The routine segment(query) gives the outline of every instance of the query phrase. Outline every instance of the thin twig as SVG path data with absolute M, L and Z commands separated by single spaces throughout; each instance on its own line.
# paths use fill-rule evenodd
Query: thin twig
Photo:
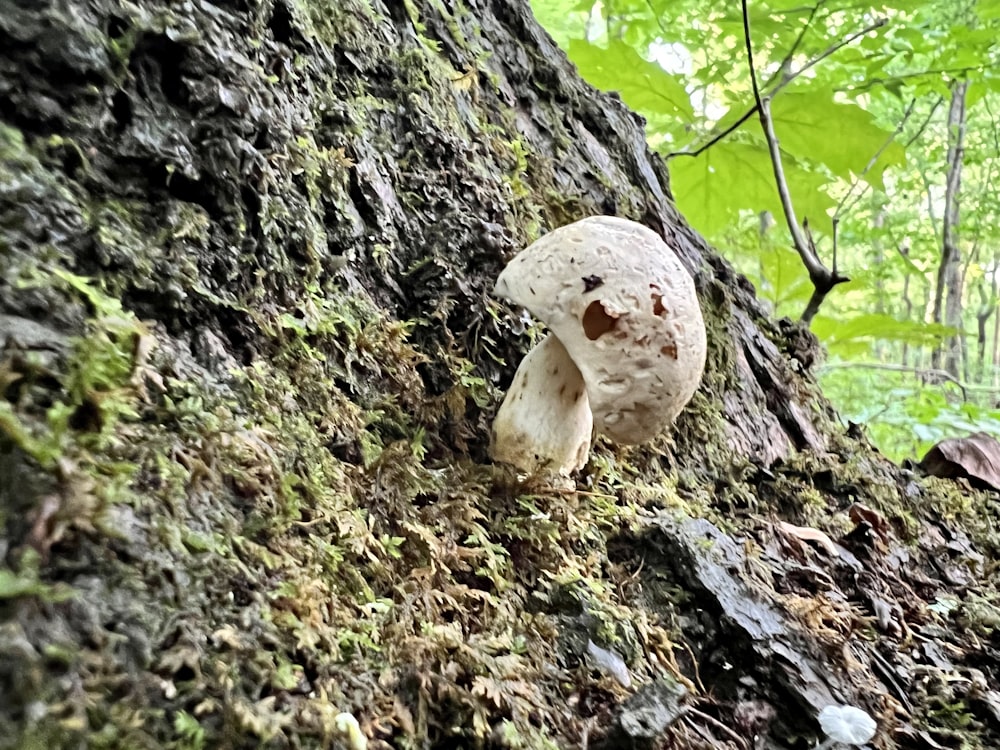
M 836 237 L 836 225 L 840 216 L 854 208 L 865 194 L 870 184 L 866 182 L 866 186 L 861 189 L 857 196 L 849 205 L 845 205 L 848 199 L 852 197 L 855 188 L 873 167 L 885 151 L 902 131 L 914 110 L 917 100 L 915 96 L 910 102 L 905 111 L 902 118 L 894 130 L 872 156 L 862 171 L 855 179 L 839 203 L 834 213 L 833 219 L 834 223 L 834 237 Z
M 761 97 L 753 57 L 753 53 L 750 30 L 749 14 L 747 0 L 741 0 L 745 47 L 747 52 L 749 70 L 750 74 L 753 94 L 755 103 L 758 110 L 763 110 L 764 106 Z
M 927 116 L 921 125 L 917 130 L 907 141 L 904 147 L 907 150 L 917 139 L 923 135 L 930 123 L 937 109 L 944 102 L 944 97 L 939 95 L 930 108 Z
M 307 528 L 324 522 L 328 522 L 331 520 L 328 516 L 320 515 L 309 521 L 292 521 L 292 525 L 294 525 L 303 528 Z
M 930 76 L 956 78 L 966 76 L 970 73 L 977 72 L 981 73 L 985 70 L 984 66 L 979 65 L 975 66 L 965 66 L 953 68 L 947 68 L 929 69 L 900 74 L 883 78 L 872 78 L 857 86 L 834 89 L 839 93 L 864 93 L 879 85 L 887 85 L 893 83 L 902 83 L 912 79 Z
M 693 151 L 677 151 L 671 152 L 665 155 L 664 159 L 669 160 L 675 157 L 683 156 L 696 157 L 715 145 L 737 130 L 759 111 L 755 105 L 733 123 L 722 131 L 715 135 L 702 145 Z
M 765 86 L 769 90 L 766 98 L 772 98 L 803 73 L 857 39 L 887 24 L 887 19 L 882 18 L 829 47 L 814 58 L 809 60 L 801 67 L 794 71 L 784 73 L 772 88 L 770 80 Z M 738 119 L 693 151 L 686 150 L 671 152 L 664 157 L 667 160 L 680 156 L 696 157 L 716 144 L 731 134 L 759 112 L 759 102 L 755 96 L 755 103 Z M 779 71 L 785 67 L 784 62 Z
M 617 496 L 604 493 L 568 488 L 546 487 L 538 490 L 537 494 L 544 495 L 558 495 L 567 496 L 569 495 L 591 497 L 613 500 L 618 500 Z
M 770 111 L 770 99 L 761 96 L 754 63 L 747 0 L 741 0 L 743 15 L 744 36 L 752 87 L 760 121 L 767 143 L 777 188 L 788 228 L 792 237 L 794 246 L 809 274 L 814 290 L 801 318 L 804 323 L 809 324 L 829 292 L 838 284 L 848 281 L 848 278 L 826 268 L 820 259 L 807 228 L 800 225 L 796 217 L 781 158 L 780 145 L 775 132 Z
M 850 35 L 844 39 L 831 45 L 825 50 L 814 58 L 809 61 L 788 77 L 788 80 L 783 80 L 776 90 L 771 92 L 772 97 L 779 90 L 803 73 L 837 52 L 841 49 L 851 44 L 858 39 L 884 26 L 888 23 L 888 19 L 884 17 L 878 19 L 860 30 Z
M 778 68 L 778 72 L 786 71 L 790 69 L 792 61 L 812 23 L 818 11 L 828 0 L 819 0 L 816 4 L 811 7 L 805 23 L 802 27 L 796 39 L 786 54 Z M 773 81 L 769 80 L 767 86 Z M 776 71 L 775 75 L 779 74 Z
M 824 274 L 826 270 L 815 255 L 804 250 L 808 247 L 806 239 L 796 218 L 781 160 L 780 145 L 773 127 L 773 122 L 770 112 L 770 100 L 762 99 L 759 103 L 759 118 L 764 131 L 782 205 L 790 231 L 796 247 L 799 251 L 811 276 Z
M 694 672 L 695 682 L 699 690 L 703 695 L 707 693 L 705 687 L 700 678 L 700 670 L 699 665 L 692 648 L 687 642 L 682 640 L 681 644 L 687 652 L 691 660 Z
M 750 750 L 749 742 L 743 737 L 717 719 L 693 707 L 687 706 L 684 710 L 684 716 L 694 716 L 704 721 L 725 734 L 736 743 L 738 747 L 743 748 L 743 750 Z

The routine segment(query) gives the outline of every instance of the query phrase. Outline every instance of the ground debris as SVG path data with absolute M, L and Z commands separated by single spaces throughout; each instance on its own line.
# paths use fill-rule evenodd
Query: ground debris
M 654 748 L 664 736 L 669 728 L 685 714 L 684 700 L 689 692 L 684 686 L 670 679 L 660 679 L 642 686 L 616 710 L 613 722 L 613 727 L 603 741 L 594 747 L 609 750 L 620 747 L 641 748 Z

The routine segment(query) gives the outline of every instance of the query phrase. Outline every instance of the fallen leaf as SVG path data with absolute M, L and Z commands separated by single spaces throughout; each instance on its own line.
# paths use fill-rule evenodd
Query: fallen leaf
M 819 530 L 809 527 L 800 527 L 783 521 L 779 521 L 778 526 L 781 531 L 800 540 L 805 541 L 815 542 L 821 546 L 831 557 L 838 557 L 838 551 L 837 547 L 827 534 Z
M 887 521 L 881 514 L 865 505 L 860 503 L 855 503 L 848 509 L 849 517 L 853 523 L 858 524 L 865 522 L 877 533 L 883 542 L 888 542 L 888 536 L 889 526 Z
M 1000 490 L 1000 442 L 986 433 L 978 432 L 968 437 L 943 440 L 930 449 L 918 465 L 927 475 L 947 478 L 968 478 L 974 487 Z

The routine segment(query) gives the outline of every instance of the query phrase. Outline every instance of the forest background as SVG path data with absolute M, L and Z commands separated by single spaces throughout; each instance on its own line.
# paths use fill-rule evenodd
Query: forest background
M 921 454 L 935 441 L 977 430 L 1000 435 L 1000 318 L 997 314 L 1000 237 L 996 183 L 1000 153 L 997 117 L 1000 112 L 1000 2 L 882 2 L 773 0 L 749 3 L 693 0 L 533 0 L 537 16 L 591 84 L 615 92 L 646 119 L 648 141 L 667 161 L 678 207 L 690 222 L 752 281 L 778 317 L 800 318 L 814 292 L 809 272 L 793 242 L 774 171 L 769 140 L 755 104 L 765 100 L 795 222 L 824 270 L 839 278 L 810 323 L 829 352 L 819 373 L 823 389 L 846 419 L 866 425 L 874 442 L 894 460 Z M 747 29 L 761 98 L 755 98 L 748 60 Z

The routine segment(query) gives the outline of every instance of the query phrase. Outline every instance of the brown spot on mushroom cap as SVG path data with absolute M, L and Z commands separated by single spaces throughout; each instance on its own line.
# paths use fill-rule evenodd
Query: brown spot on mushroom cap
M 584 332 L 588 339 L 595 340 L 615 328 L 618 318 L 608 314 L 599 300 L 595 300 L 587 306 L 581 321 L 583 326 Z
M 653 303 L 653 314 L 660 317 L 665 317 L 669 312 L 667 308 L 663 303 L 663 296 L 655 293 L 651 295 Z
M 656 233 L 641 224 L 617 217 L 591 217 L 552 231 L 527 248 L 499 276 L 495 293 L 529 309 L 557 336 L 580 371 L 592 411 L 595 429 L 620 442 L 633 443 L 649 440 L 673 420 L 697 389 L 705 363 L 706 342 L 704 325 L 692 278 L 670 247 Z M 600 301 L 590 300 L 579 280 L 581 267 L 601 278 Z M 622 392 L 618 387 L 621 371 L 640 370 L 639 361 L 649 373 Z M 638 341 L 665 342 L 652 362 L 646 349 Z

